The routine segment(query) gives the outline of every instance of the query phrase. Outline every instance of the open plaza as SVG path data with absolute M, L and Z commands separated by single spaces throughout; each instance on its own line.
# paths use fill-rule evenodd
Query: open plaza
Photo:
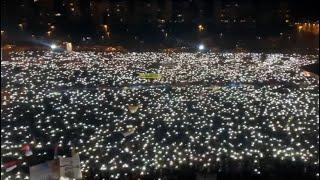
M 165 53 L 155 52 L 133 53 L 111 53 L 87 51 L 71 52 L 35 51 L 10 52 L 10 60 L 1 62 L 1 143 L 2 163 L 16 161 L 17 168 L 7 173 L 2 165 L 1 179 L 29 179 L 29 166 L 53 159 L 54 151 L 61 156 L 68 156 L 72 149 L 80 154 L 82 177 L 101 178 L 121 178 L 127 176 L 142 176 L 167 170 L 189 167 L 200 171 L 213 172 L 226 171 L 231 165 L 234 169 L 245 170 L 258 176 L 269 171 L 273 162 L 298 163 L 303 165 L 304 173 L 316 178 L 319 174 L 319 78 L 306 75 L 300 67 L 317 62 L 318 55 L 243 53 Z M 30 145 L 33 155 L 26 157 L 21 149 L 24 144 Z

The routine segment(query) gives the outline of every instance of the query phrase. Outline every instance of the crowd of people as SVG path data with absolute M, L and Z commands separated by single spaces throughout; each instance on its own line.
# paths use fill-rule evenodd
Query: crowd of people
M 2 164 L 14 160 L 19 160 L 16 168 L 8 173 L 2 166 L 1 179 L 29 179 L 28 170 L 30 166 L 53 158 L 54 148 L 60 156 L 68 156 L 71 148 L 80 153 L 82 176 L 118 178 L 131 174 L 142 176 L 168 169 L 178 169 L 185 167 L 209 171 L 218 171 L 233 163 L 237 164 L 235 169 L 246 169 L 258 175 L 268 170 L 267 164 L 273 161 L 300 162 L 306 167 L 306 172 L 318 177 L 319 155 L 319 79 L 314 77 L 306 77 L 300 67 L 318 61 L 316 55 L 243 53 L 160 53 L 153 52 L 135 53 L 75 52 L 23 51 L 10 53 L 11 60 L 1 62 L 1 144 Z M 21 151 L 21 147 L 26 144 L 30 145 L 33 155 L 26 157 Z M 140 73 L 149 73 L 158 74 L 160 78 L 142 78 Z

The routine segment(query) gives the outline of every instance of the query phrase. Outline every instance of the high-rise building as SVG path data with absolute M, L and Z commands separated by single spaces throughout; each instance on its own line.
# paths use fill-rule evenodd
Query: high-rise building
M 7 28 L 8 21 L 7 8 L 8 8 L 7 6 L 7 2 L 6 0 L 2 0 L 1 3 L 1 30 L 5 28 Z
M 214 0 L 212 6 L 213 6 L 212 8 L 213 10 L 212 15 L 213 23 L 217 25 L 220 24 L 220 20 L 221 12 L 222 4 L 221 0 Z
M 160 12 L 158 16 L 159 16 L 158 18 L 158 22 L 163 23 L 168 23 L 170 21 L 172 14 L 172 0 L 158 0 L 158 1 Z
M 206 0 L 196 0 L 198 1 L 199 13 L 199 18 L 200 22 L 204 21 L 205 22 L 211 23 L 215 21 L 212 18 L 213 13 L 214 9 L 213 4 L 214 6 L 214 1 Z
M 256 22 L 255 11 L 254 4 L 247 2 L 220 2 L 215 4 L 215 6 L 216 14 L 215 12 L 216 23 L 222 26 L 229 27 L 236 26 L 234 25 L 241 27 L 254 27 Z
M 160 14 L 160 9 L 158 4 L 158 0 L 148 0 L 140 1 L 134 0 L 130 2 L 131 9 L 130 7 L 131 22 L 134 23 L 149 23 L 156 22 L 158 18 L 158 14 Z
M 176 1 L 172 1 L 172 12 L 171 21 L 174 23 L 185 23 L 190 22 L 191 18 L 195 16 L 195 11 L 196 7 L 192 7 L 190 1 L 186 1 L 178 0 Z
M 260 26 L 264 26 L 272 24 L 276 24 L 279 21 L 277 16 L 279 13 L 279 7 L 278 3 L 271 3 L 267 1 L 258 1 L 257 6 L 257 16 L 256 21 L 257 19 L 257 24 Z
M 32 0 L 19 0 L 21 1 L 15 0 L 2 0 L 1 3 L 1 20 L 3 20 L 2 25 L 6 26 L 10 26 L 13 30 L 17 30 L 21 29 L 26 30 L 27 27 L 29 27 L 29 22 L 34 21 L 35 16 L 34 5 L 34 1 Z
M 113 3 L 112 2 L 111 13 L 112 17 L 111 18 L 112 23 L 117 24 L 123 24 L 128 22 L 129 14 L 129 2 L 127 1 L 117 1 Z
M 92 21 L 97 25 L 102 25 L 107 23 L 107 17 L 110 12 L 109 12 L 112 7 L 110 2 L 104 1 L 94 1 L 93 4 L 92 9 L 93 7 L 92 14 Z
M 292 21 L 291 12 L 291 11 L 287 2 L 280 2 L 279 5 L 278 13 L 277 15 L 279 19 L 278 18 L 279 22 L 279 23 L 284 24 L 288 24 Z
M 80 16 L 83 21 L 88 21 L 92 18 L 90 18 L 91 16 L 91 12 L 92 2 L 88 0 L 78 0 L 77 2 L 78 4 Z

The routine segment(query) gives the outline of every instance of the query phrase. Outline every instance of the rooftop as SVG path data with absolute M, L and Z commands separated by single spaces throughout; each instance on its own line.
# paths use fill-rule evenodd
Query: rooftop
M 317 63 L 307 65 L 300 67 L 304 70 L 307 71 L 316 75 L 319 76 L 319 62 Z

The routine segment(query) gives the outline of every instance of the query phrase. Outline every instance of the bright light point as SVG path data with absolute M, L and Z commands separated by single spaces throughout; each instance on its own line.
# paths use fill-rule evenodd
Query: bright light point
M 58 47 L 54 44 L 53 43 L 50 47 L 52 48 L 50 49 L 56 49 Z
M 204 28 L 203 25 L 198 25 L 198 31 L 201 32 L 205 29 Z
M 200 49 L 198 50 L 204 50 L 204 48 L 205 48 L 203 44 L 200 44 L 198 48 Z

